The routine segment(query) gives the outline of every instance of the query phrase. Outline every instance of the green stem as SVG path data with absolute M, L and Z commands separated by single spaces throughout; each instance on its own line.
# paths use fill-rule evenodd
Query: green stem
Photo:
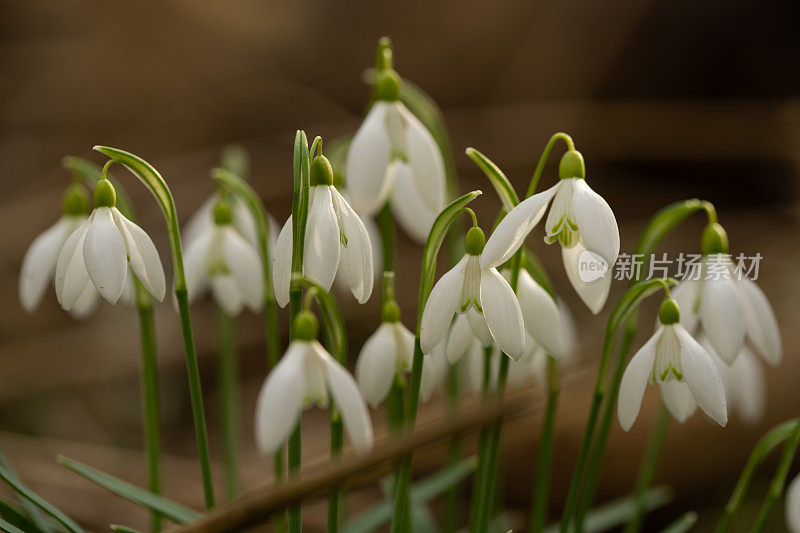
M 223 449 L 226 471 L 226 491 L 228 501 L 234 500 L 239 490 L 239 434 L 240 430 L 239 409 L 240 392 L 239 387 L 239 374 L 235 340 L 235 319 L 218 307 L 219 355 L 219 385 L 221 421 L 223 436 Z
M 554 444 L 556 415 L 560 390 L 560 385 L 558 364 L 556 360 L 548 356 L 547 363 L 547 382 L 548 391 L 545 415 L 543 422 L 542 433 L 536 471 L 532 505 L 530 531 L 536 533 L 543 531 L 547 513 L 547 509 L 552 453 Z
M 651 431 L 639 469 L 634 491 L 634 499 L 635 511 L 625 529 L 625 533 L 636 533 L 640 530 L 645 511 L 644 495 L 651 487 L 659 461 L 664 442 L 671 418 L 670 414 L 666 407 L 662 404 L 657 418 Z
M 288 472 L 290 477 L 295 477 L 299 475 L 301 463 L 302 425 L 302 421 L 299 417 L 297 425 L 290 437 L 288 445 Z M 290 289 L 290 315 L 291 319 L 290 338 L 294 338 L 294 319 L 300 311 L 302 306 L 302 287 L 294 287 Z M 288 531 L 291 533 L 299 533 L 302 529 L 301 507 L 299 503 L 295 503 L 290 506 L 288 510 Z
M 141 381 L 144 435 L 148 466 L 148 489 L 155 494 L 160 494 L 162 487 L 160 461 L 161 445 L 159 381 L 155 339 L 154 320 L 152 302 L 149 295 L 139 281 L 135 278 L 135 292 L 140 328 L 142 359 Z M 151 518 L 151 531 L 156 532 L 161 530 L 161 515 L 153 510 Z
M 557 141 L 563 140 L 570 151 L 574 149 L 574 144 L 572 138 L 568 135 L 562 132 L 558 132 L 551 136 L 542 153 L 538 162 L 526 193 L 526 198 L 531 196 L 535 193 L 546 163 L 550 153 Z
M 729 529 L 733 519 L 744 501 L 748 489 L 758 467 L 773 450 L 800 429 L 800 419 L 795 418 L 778 425 L 767 433 L 754 448 L 726 506 L 724 512 L 716 529 L 716 533 L 724 533 Z
M 769 488 L 769 489 L 752 529 L 753 533 L 759 533 L 765 530 L 769 518 L 778 500 L 783 492 L 787 476 L 793 459 L 800 444 L 800 424 L 798 424 L 790 436 L 784 449 L 778 466 Z
M 456 483 L 446 491 L 444 506 L 445 507 L 443 528 L 445 533 L 455 533 L 458 525 L 460 483 Z M 448 404 L 448 413 L 452 418 L 458 413 L 459 383 L 458 369 L 457 365 L 450 365 L 448 369 L 446 388 Z M 447 456 L 447 463 L 450 468 L 456 465 L 459 461 L 461 449 L 461 441 L 459 437 L 454 437 L 450 443 Z
M 204 410 L 199 367 L 193 337 L 187 291 L 185 285 L 181 287 L 176 287 L 175 292 L 180 315 L 186 355 L 186 362 L 192 411 L 196 435 L 198 453 L 200 460 L 201 471 L 206 509 L 214 508 L 215 502 L 209 452 L 208 438 Z

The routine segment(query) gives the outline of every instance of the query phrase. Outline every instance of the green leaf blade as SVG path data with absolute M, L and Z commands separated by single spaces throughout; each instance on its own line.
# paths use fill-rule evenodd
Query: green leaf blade
M 506 212 L 509 211 L 519 203 L 519 198 L 513 186 L 505 175 L 494 162 L 476 149 L 470 147 L 466 149 L 466 155 L 475 162 L 477 166 L 481 169 L 489 180 L 499 197 Z
M 64 513 L 42 498 L 30 489 L 19 480 L 4 467 L 0 467 L 0 476 L 17 494 L 31 503 L 52 517 L 66 528 L 70 533 L 86 533 L 77 523 Z

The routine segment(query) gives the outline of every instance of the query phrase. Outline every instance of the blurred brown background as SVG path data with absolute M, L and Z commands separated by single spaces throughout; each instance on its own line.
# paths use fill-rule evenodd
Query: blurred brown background
M 800 169 L 800 35 L 795 2 L 657 0 L 457 2 L 314 2 L 178 0 L 163 2 L 92 2 L 0 2 L 0 299 L 0 442 L 31 486 L 79 520 L 101 531 L 111 522 L 143 527 L 146 514 L 56 466 L 52 457 L 61 452 L 143 485 L 138 380 L 138 334 L 133 310 L 104 304 L 90 321 L 75 323 L 59 309 L 51 290 L 34 316 L 25 315 L 17 300 L 19 262 L 32 239 L 59 216 L 61 193 L 70 176 L 59 167 L 62 155 L 75 154 L 103 162 L 90 148 L 99 143 L 134 151 L 155 165 L 169 181 L 184 221 L 213 189 L 208 175 L 225 143 L 240 142 L 252 153 L 252 182 L 281 223 L 291 210 L 291 143 L 297 127 L 330 140 L 355 130 L 369 94 L 360 76 L 372 64 L 376 39 L 385 33 L 394 40 L 396 70 L 428 91 L 443 108 L 454 145 L 462 191 L 483 187 L 488 193 L 475 205 L 486 225 L 499 207 L 482 175 L 462 154 L 466 145 L 480 148 L 523 189 L 548 136 L 559 129 L 570 133 L 585 156 L 592 187 L 606 197 L 619 218 L 624 251 L 630 252 L 649 214 L 671 201 L 696 196 L 715 202 L 735 252 L 763 254 L 760 283 L 776 308 L 784 337 L 785 360 L 779 369 L 769 369 L 768 415 L 758 427 L 744 427 L 735 417 L 724 431 L 699 414 L 670 431 L 658 480 L 675 486 L 676 500 L 651 520 L 651 528 L 693 508 L 701 513 L 700 530 L 713 524 L 754 442 L 769 426 L 796 414 L 800 401 L 798 241 L 798 177 Z M 199 508 L 201 496 L 177 317 L 169 304 L 157 308 L 168 496 Z M 584 372 L 567 384 L 561 401 L 551 515 L 558 516 L 581 436 L 608 306 L 598 318 L 592 317 L 566 282 L 558 250 L 531 239 L 579 322 Z M 244 314 L 239 324 L 244 392 L 242 404 L 247 485 L 268 479 L 269 469 L 252 447 L 252 406 L 265 369 L 261 317 Z M 527 513 L 539 422 L 539 414 L 515 422 L 506 429 L 506 497 L 508 508 Z M 626 436 L 615 423 L 600 499 L 628 493 L 658 395 L 651 388 L 636 427 Z M 219 460 L 214 308 L 206 301 L 193 308 L 215 456 Z M 132 177 L 123 176 L 145 229 L 153 236 L 167 266 L 168 245 L 157 205 Z M 414 312 L 420 250 L 405 238 L 400 244 L 399 292 L 409 325 Z M 341 295 L 351 333 L 351 359 L 377 324 L 376 302 L 358 308 L 349 296 Z M 698 216 L 667 241 L 665 251 L 697 252 L 701 222 Z M 306 438 L 306 456 L 324 461 L 327 435 L 321 412 L 312 412 L 306 424 L 325 438 Z M 756 508 L 772 470 L 773 458 L 753 487 Z M 322 522 L 323 504 L 312 504 L 306 514 L 311 529 Z M 440 449 L 420 454 L 422 471 L 441 459 Z M 374 491 L 356 491 L 355 501 L 375 501 Z M 769 530 L 784 529 L 780 506 Z M 740 524 L 749 524 L 755 510 L 748 507 Z M 618 282 L 609 302 L 622 292 Z M 440 398 L 428 410 L 442 410 Z M 545 182 L 555 179 L 552 164 Z

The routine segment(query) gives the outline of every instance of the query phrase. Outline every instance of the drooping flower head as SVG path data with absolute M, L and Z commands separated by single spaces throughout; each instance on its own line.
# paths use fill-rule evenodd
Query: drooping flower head
M 338 271 L 360 304 L 366 302 L 371 295 L 374 281 L 372 250 L 368 233 L 361 219 L 333 185 L 333 172 L 329 161 L 325 156 L 319 155 L 313 159 L 310 170 L 309 210 L 305 233 L 303 275 L 329 291 Z M 293 241 L 291 215 L 279 234 L 273 257 L 273 279 L 276 301 L 283 308 L 289 301 Z
M 238 315 L 245 305 L 254 311 L 260 310 L 264 303 L 264 284 L 262 260 L 257 250 L 233 226 L 234 219 L 231 206 L 226 199 L 218 199 L 213 211 L 213 224 L 207 226 L 187 244 L 185 255 L 185 272 L 188 295 L 190 303 L 210 288 L 215 300 L 229 315 Z
M 420 340 L 423 353 L 430 353 L 446 336 L 455 313 L 465 314 L 474 333 L 480 339 L 491 339 L 512 359 L 517 360 L 523 355 L 525 344 L 525 329 L 519 302 L 512 288 L 494 266 L 503 263 L 495 254 L 486 255 L 496 231 L 487 244 L 482 229 L 475 226 L 467 232 L 465 243 L 466 253 L 460 261 L 435 284 L 426 303 L 421 320 Z
M 19 296 L 22 307 L 29 313 L 33 312 L 38 306 L 48 285 L 53 282 L 59 255 L 68 237 L 86 221 L 89 210 L 88 198 L 84 187 L 77 183 L 73 183 L 65 191 L 63 201 L 63 213 L 58 221 L 34 239 L 24 257 L 20 273 Z M 84 319 L 92 313 L 98 303 L 98 293 L 90 284 L 83 291 L 69 310 L 70 314 L 77 319 Z
M 295 338 L 280 361 L 267 377 L 258 396 L 255 423 L 256 439 L 259 450 L 264 454 L 273 454 L 284 445 L 297 424 L 303 409 L 315 403 L 321 407 L 327 407 L 330 396 L 341 415 L 345 431 L 357 451 L 369 450 L 373 442 L 373 432 L 367 406 L 358 389 L 356 382 L 346 369 L 333 358 L 317 340 L 318 323 L 313 314 L 302 310 L 294 320 Z
M 165 277 L 158 253 L 150 237 L 140 227 L 123 216 L 116 207 L 116 195 L 113 185 L 104 177 L 96 183 L 94 191 L 94 209 L 91 214 L 67 239 L 58 257 L 55 283 L 58 300 L 64 309 L 70 310 L 80 299 L 90 281 L 101 295 L 112 304 L 117 302 L 125 289 L 129 266 L 148 292 L 158 300 L 162 301 L 165 294 Z
M 434 220 L 446 203 L 445 169 L 442 155 L 432 135 L 400 100 L 400 78 L 391 67 L 391 51 L 385 50 L 388 55 L 379 55 L 379 67 L 374 91 L 375 101 L 351 142 L 347 153 L 345 175 L 350 199 L 355 210 L 362 216 L 373 215 L 389 200 L 396 219 L 409 235 L 421 243 L 425 242 Z
M 505 258 L 507 251 L 515 251 L 542 218 L 551 200 L 552 204 L 545 225 L 545 242 L 550 243 L 560 242 L 562 249 L 562 257 L 567 276 L 577 293 L 593 313 L 598 313 L 603 307 L 607 299 L 612 275 L 612 268 L 619 253 L 620 243 L 618 227 L 614 215 L 607 202 L 586 183 L 584 162 L 580 152 L 571 149 L 562 157 L 559 167 L 559 183 L 549 189 L 531 196 L 521 202 L 508 213 L 498 225 L 494 233 L 503 233 L 506 238 L 495 242 L 491 252 Z M 581 271 L 581 265 L 597 264 L 597 276 Z
M 726 400 L 722 380 L 711 357 L 680 323 L 680 310 L 675 300 L 668 298 L 662 303 L 659 313 L 660 325 L 655 333 L 631 359 L 623 375 L 620 386 L 618 402 L 618 415 L 621 426 L 626 432 L 630 429 L 638 415 L 646 386 L 650 383 L 659 383 L 662 397 L 667 408 L 676 419 L 682 422 L 693 413 L 697 405 L 719 424 L 725 426 L 727 422 Z
M 703 261 L 699 272 L 678 284 L 673 291 L 675 298 L 686 311 L 682 313 L 682 324 L 690 333 L 700 329 L 718 355 L 728 364 L 732 364 L 742 351 L 745 341 L 749 341 L 771 365 L 777 365 L 782 357 L 782 343 L 775 315 L 765 294 L 751 279 L 735 268 L 728 250 L 728 239 L 723 227 L 716 222 L 707 226 L 703 233 L 702 241 Z

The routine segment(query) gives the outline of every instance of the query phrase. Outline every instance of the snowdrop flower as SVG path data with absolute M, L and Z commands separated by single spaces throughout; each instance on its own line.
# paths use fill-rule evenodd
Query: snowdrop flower
M 385 400 L 395 379 L 402 378 L 403 374 L 410 371 L 412 367 L 415 337 L 400 321 L 400 310 L 395 300 L 389 300 L 384 304 L 382 312 L 382 322 L 378 329 L 367 340 L 360 352 L 356 365 L 355 374 L 360 390 L 371 407 L 376 408 Z M 436 382 L 436 369 L 430 357 L 425 355 L 422 372 L 421 395 L 423 401 L 429 397 Z
M 355 380 L 317 341 L 318 323 L 313 314 L 302 310 L 295 319 L 296 340 L 291 343 L 281 360 L 270 373 L 261 389 L 257 400 L 255 425 L 257 445 L 263 454 L 273 454 L 283 446 L 298 423 L 302 409 L 315 403 L 321 407 L 328 406 L 329 393 L 336 407 L 341 414 L 345 431 L 356 450 L 363 452 L 371 448 L 373 441 L 373 432 L 367 406 L 359 391 Z
M 333 172 L 327 157 L 317 155 L 312 162 L 310 171 L 311 187 L 309 193 L 309 210 L 305 234 L 303 276 L 315 281 L 326 290 L 330 289 L 338 270 L 360 304 L 366 302 L 371 295 L 374 282 L 372 248 L 368 233 L 363 222 L 333 185 Z M 273 256 L 273 278 L 276 301 L 283 308 L 289 301 L 293 241 L 292 228 L 292 217 L 290 216 L 279 235 Z
M 790 532 L 791 533 L 800 533 L 800 475 L 798 475 L 791 483 L 788 488 L 786 496 L 786 516 L 787 526 Z
M 84 188 L 75 182 L 65 190 L 63 205 L 63 215 L 57 222 L 34 239 L 24 257 L 20 271 L 19 296 L 22 307 L 31 314 L 38 306 L 48 285 L 53 282 L 59 254 L 69 236 L 87 220 L 88 202 Z M 88 317 L 96 307 L 98 300 L 98 293 L 90 284 L 81 293 L 69 311 L 74 318 L 81 319 Z
M 496 232 L 487 244 L 481 229 L 475 226 L 468 231 L 465 241 L 466 253 L 460 261 L 435 284 L 426 303 L 421 320 L 420 341 L 423 353 L 430 353 L 446 336 L 455 313 L 465 314 L 475 335 L 485 343 L 493 341 L 510 357 L 516 361 L 523 355 L 525 344 L 525 328 L 519 302 L 511 287 L 493 265 L 503 263 L 494 255 L 487 254 Z
M 680 311 L 675 300 L 668 298 L 662 303 L 659 314 L 661 324 L 655 333 L 631 359 L 624 373 L 620 386 L 618 402 L 618 418 L 623 429 L 628 432 L 638 415 L 647 383 L 658 383 L 666 406 L 677 420 L 683 421 L 695 408 L 687 401 L 688 397 L 719 424 L 725 426 L 727 422 L 726 402 L 722 380 L 711 357 L 679 322 Z
M 777 365 L 782 357 L 782 343 L 774 312 L 764 292 L 741 272 L 736 271 L 728 253 L 727 237 L 720 224 L 709 224 L 703 234 L 703 263 L 699 279 L 686 279 L 676 286 L 673 293 L 681 308 L 687 310 L 682 315 L 682 324 L 690 332 L 700 328 L 718 355 L 730 366 L 742 351 L 745 340 L 749 340 L 770 364 Z
M 432 135 L 418 119 L 399 101 L 400 89 L 398 74 L 390 69 L 382 69 L 376 85 L 376 100 L 351 142 L 347 153 L 345 173 L 351 202 L 356 212 L 363 216 L 375 214 L 388 200 L 397 220 L 407 233 L 421 244 L 425 242 L 434 220 L 445 205 L 446 197 L 445 167 L 441 153 Z
M 567 357 L 574 346 L 574 339 L 570 336 L 575 334 L 570 328 L 565 319 L 558 304 L 548 292 L 532 278 L 526 269 L 521 269 L 518 281 L 517 294 L 524 320 L 526 330 L 536 346 L 541 346 L 547 354 L 556 359 Z
M 189 301 L 193 301 L 210 287 L 216 303 L 228 314 L 234 316 L 239 314 L 245 305 L 253 311 L 259 311 L 264 305 L 264 291 L 262 259 L 254 246 L 243 237 L 233 226 L 233 216 L 230 204 L 225 200 L 218 200 L 213 212 L 213 224 L 208 226 L 191 241 L 187 245 L 185 255 L 185 275 Z
M 724 385 L 727 404 L 731 413 L 735 412 L 745 424 L 754 425 L 761 421 L 765 412 L 766 398 L 766 379 L 763 369 L 756 356 L 750 349 L 745 346 L 730 366 L 718 355 L 706 337 L 699 340 L 701 344 L 711 356 L 716 364 Z
M 94 209 L 86 221 L 68 237 L 58 257 L 55 283 L 58 300 L 65 310 L 69 310 L 79 301 L 90 280 L 101 296 L 113 304 L 119 300 L 124 291 L 129 265 L 147 291 L 159 301 L 163 300 L 166 284 L 163 270 L 156 248 L 149 236 L 137 225 L 125 218 L 116 207 L 116 194 L 112 185 L 107 179 L 101 179 L 94 188 Z
M 552 203 L 545 225 L 546 232 L 545 241 L 549 244 L 558 241 L 562 247 L 562 257 L 567 276 L 577 293 L 593 313 L 597 314 L 603 307 L 607 299 L 612 276 L 613 266 L 619 253 L 620 241 L 618 228 L 614 215 L 606 201 L 589 187 L 585 179 L 585 168 L 582 156 L 578 151 L 570 150 L 562 157 L 559 167 L 559 183 L 547 190 L 536 194 L 522 201 L 508 213 L 498 225 L 494 232 L 503 234 L 505 238 L 496 240 L 490 251 L 488 244 L 486 249 L 504 260 L 500 264 L 512 256 L 543 216 L 551 199 Z M 582 264 L 596 267 L 586 271 L 581 271 Z

